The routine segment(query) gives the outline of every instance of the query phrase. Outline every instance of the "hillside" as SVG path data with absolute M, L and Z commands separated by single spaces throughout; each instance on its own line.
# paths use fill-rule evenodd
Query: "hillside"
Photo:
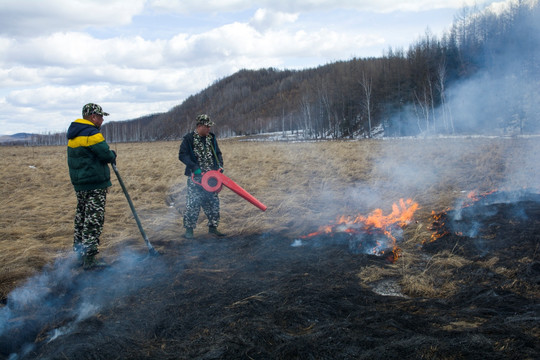
M 31 141 L 32 137 L 32 134 L 28 133 L 16 133 L 18 134 L 8 135 L 0 135 L 0 144 L 7 145 L 14 145 L 26 142 Z

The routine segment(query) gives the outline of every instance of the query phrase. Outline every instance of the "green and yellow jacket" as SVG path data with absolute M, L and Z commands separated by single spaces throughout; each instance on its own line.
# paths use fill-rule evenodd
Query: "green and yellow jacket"
M 68 143 L 67 154 L 68 164 L 71 181 L 76 191 L 83 191 L 107 188 L 112 185 L 110 179 L 110 170 L 108 164 L 115 160 L 115 153 L 111 151 L 99 129 L 90 121 L 82 119 L 78 119 L 71 123 L 67 132 Z

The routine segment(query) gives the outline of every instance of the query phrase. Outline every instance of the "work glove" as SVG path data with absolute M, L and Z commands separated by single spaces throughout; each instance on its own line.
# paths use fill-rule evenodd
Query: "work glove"
M 200 168 L 197 168 L 194 172 L 195 175 L 201 175 L 202 172 Z
M 110 151 L 114 154 L 114 158 L 111 162 L 111 164 L 116 165 L 116 161 L 117 155 L 115 151 L 113 150 Z

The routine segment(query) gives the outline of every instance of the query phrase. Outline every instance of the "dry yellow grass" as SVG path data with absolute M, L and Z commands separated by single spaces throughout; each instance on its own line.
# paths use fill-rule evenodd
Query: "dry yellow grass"
M 456 198 L 463 196 L 463 192 L 480 189 L 536 187 L 537 170 L 534 165 L 515 162 L 540 148 L 539 139 L 406 139 L 402 140 L 380 140 L 295 143 L 249 142 L 223 140 L 220 144 L 225 158 L 225 174 L 269 207 L 264 213 L 226 188 L 221 192 L 222 218 L 220 229 L 234 236 L 273 231 L 294 239 L 334 220 L 339 215 L 352 215 L 369 212 L 378 207 L 389 213 L 392 203 L 402 198 L 411 198 L 420 204 L 415 223 L 406 229 L 402 256 L 397 262 L 382 269 L 361 269 L 360 279 L 366 283 L 384 276 L 398 277 L 406 293 L 428 296 L 442 296 L 451 293 L 451 271 L 464 264 L 463 260 L 446 253 L 434 259 L 421 259 L 414 248 L 431 235 L 427 228 L 432 210 L 439 211 L 452 206 Z M 70 252 L 76 199 L 68 175 L 65 146 L 55 147 L 0 147 L 1 180 L 0 195 L 0 298 L 4 298 L 16 285 L 51 261 Z M 182 213 L 184 208 L 186 179 L 183 172 L 184 167 L 178 160 L 179 141 L 154 143 L 110 144 L 118 152 L 118 168 L 127 187 L 149 238 L 158 250 L 165 251 L 176 242 L 183 242 Z M 124 248 L 146 249 L 117 180 L 112 173 L 113 184 L 108 196 L 105 225 L 100 247 L 103 257 L 112 258 Z M 442 274 L 449 281 L 438 289 L 434 288 L 434 277 Z M 205 219 L 201 211 L 200 226 L 195 230 L 196 237 L 206 231 Z M 485 266 L 498 268 L 495 260 Z M 508 273 L 507 269 L 499 268 L 497 272 Z

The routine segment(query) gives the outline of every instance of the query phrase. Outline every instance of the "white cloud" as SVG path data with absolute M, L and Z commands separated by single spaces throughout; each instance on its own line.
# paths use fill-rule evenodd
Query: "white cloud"
M 11 105 L 31 108 L 34 107 L 44 110 L 51 110 L 58 107 L 63 102 L 84 101 L 85 98 L 93 98 L 99 101 L 110 95 L 111 91 L 110 86 L 105 85 L 95 86 L 83 85 L 75 88 L 69 87 L 45 86 L 34 89 L 27 89 L 14 91 L 7 96 L 7 100 Z
M 252 19 L 250 20 L 249 25 L 254 28 L 259 32 L 263 32 L 270 29 L 277 28 L 285 24 L 290 23 L 294 23 L 298 18 L 298 14 L 293 14 L 276 11 L 273 11 L 265 9 L 258 9 Z
M 492 12 L 495 14 L 500 14 L 505 11 L 509 8 L 510 4 L 508 1 L 501 1 L 499 2 L 495 2 L 486 7 L 487 10 Z
M 125 38 L 98 39 L 88 34 L 72 32 L 68 33 L 56 33 L 49 35 L 32 38 L 23 38 L 16 41 L 6 41 L 0 44 L 3 55 L 1 59 L 7 64 L 14 64 L 23 63 L 29 66 L 74 66 L 99 65 L 109 62 L 123 63 L 135 67 L 145 67 L 156 66 L 161 62 L 159 58 L 161 45 L 161 41 L 147 41 L 140 37 Z
M 129 24 L 134 16 L 142 12 L 146 0 L 49 0 L 45 1 L 27 0 L 12 1 L 8 0 L 1 0 L 0 5 L 0 34 L 10 36 L 32 36 L 38 34 L 77 30 L 83 29 L 92 26 L 115 26 Z
M 12 114 L 8 117 L 0 113 L 0 127 L 3 133 L 31 132 L 40 133 L 46 133 L 52 130 L 57 131 L 62 131 L 66 130 L 70 122 L 81 117 L 81 109 L 84 104 L 90 102 L 98 103 L 110 114 L 105 121 L 118 121 L 135 118 L 144 115 L 161 112 L 165 109 L 169 109 L 178 104 L 178 99 L 167 100 L 154 98 L 148 101 L 138 98 L 142 90 L 137 86 L 120 88 L 109 85 L 83 85 L 75 87 L 62 87 L 46 86 L 35 89 L 29 89 L 13 92 L 5 99 L 0 99 L 0 105 L 5 113 Z
M 385 0 L 297 0 L 293 1 L 289 0 L 223 0 L 203 1 L 197 0 L 150 0 L 149 3 L 151 7 L 161 11 L 173 11 L 181 13 L 185 13 L 198 12 L 212 14 L 218 12 L 224 12 L 241 11 L 256 8 L 263 8 L 275 11 L 293 13 L 309 11 L 321 11 L 330 9 L 341 8 L 353 9 L 360 11 L 370 11 L 384 13 L 396 11 L 413 11 L 420 12 L 434 9 L 447 8 L 458 9 L 466 5 L 473 5 L 480 2 L 476 0 L 412 0 L 407 1 Z

